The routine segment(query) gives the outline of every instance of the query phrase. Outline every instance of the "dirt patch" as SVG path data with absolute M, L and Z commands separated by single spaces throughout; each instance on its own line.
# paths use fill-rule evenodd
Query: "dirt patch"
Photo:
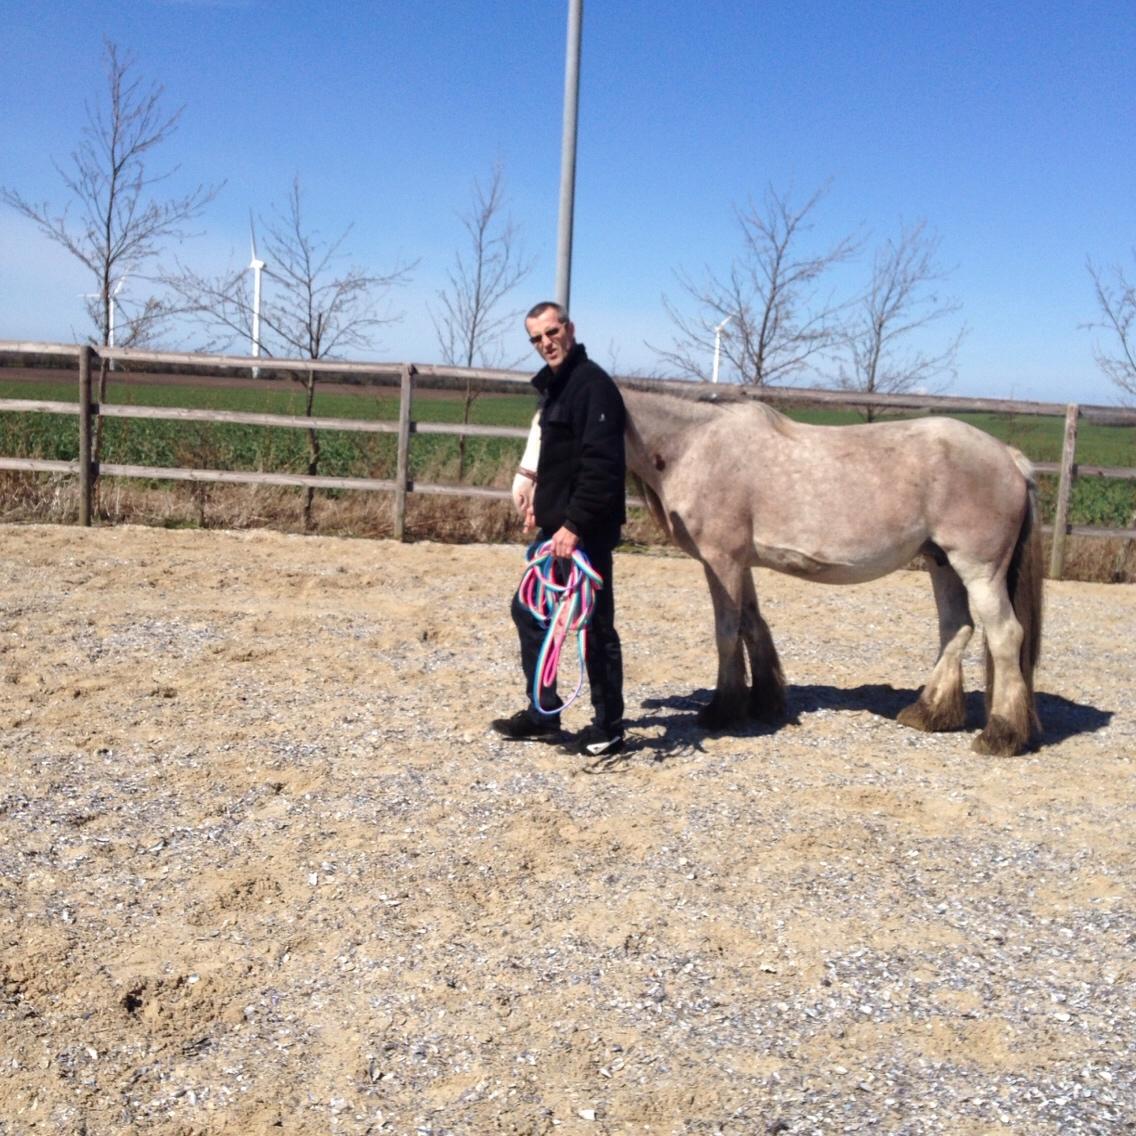
M 921 736 L 893 721 L 934 660 L 934 612 L 926 576 L 912 571 L 852 589 L 819 588 L 762 572 L 758 587 L 788 674 L 795 725 L 707 737 L 693 718 L 713 674 L 709 605 L 698 566 L 681 558 L 623 555 L 616 560 L 632 747 L 620 760 L 592 768 L 540 744 L 504 744 L 485 727 L 521 702 L 507 602 L 520 570 L 518 547 L 415 545 L 250 533 L 0 527 L 0 1133 L 510 1133 L 1117 1133 L 1136 1126 L 1136 965 L 1132 654 L 1136 593 L 1130 586 L 1052 584 L 1040 682 L 1045 746 L 1013 761 L 974 756 L 967 734 Z M 975 648 L 969 688 L 982 688 Z

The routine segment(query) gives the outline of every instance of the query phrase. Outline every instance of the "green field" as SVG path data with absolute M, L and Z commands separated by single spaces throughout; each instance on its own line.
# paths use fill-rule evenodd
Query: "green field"
M 117 464 L 302 473 L 308 466 L 308 442 L 306 430 L 248 425 L 106 418 L 102 461 Z M 116 384 L 111 380 L 107 403 L 289 415 L 303 415 L 306 395 L 299 384 L 272 384 L 253 389 L 219 386 Z M 464 469 L 459 472 L 459 441 L 456 436 L 420 435 L 412 440 L 412 467 L 417 478 L 482 485 L 499 483 L 520 457 L 523 439 L 467 438 Z M 389 479 L 395 475 L 397 442 L 394 435 L 319 430 L 319 471 L 322 476 Z M 78 418 L 40 413 L 0 413 L 0 455 L 73 461 L 78 449 Z M 365 388 L 347 393 L 317 389 L 313 413 L 320 417 L 396 421 L 400 397 L 388 388 Z M 536 404 L 531 394 L 514 395 L 483 395 L 472 402 L 470 420 L 473 424 L 527 427 Z M 0 382 L 0 398 L 77 401 L 76 384 Z M 423 422 L 457 423 L 463 419 L 462 396 L 438 397 L 432 394 L 415 400 L 414 419 Z
M 102 461 L 121 464 L 301 473 L 308 468 L 308 443 L 306 431 L 252 426 L 105 418 Z M 299 384 L 280 381 L 252 388 L 209 384 L 165 385 L 115 382 L 112 375 L 107 402 L 279 414 L 302 414 L 305 395 Z M 506 486 L 524 444 L 520 439 L 468 438 L 463 461 L 457 437 L 418 434 L 412 441 L 411 465 L 418 480 Z M 77 418 L 37 413 L 0 413 L 0 455 L 73 461 L 78 449 Z M 321 476 L 387 478 L 395 475 L 396 443 L 394 435 L 322 430 L 319 434 Z M 1074 486 L 1071 513 L 1072 523 L 1127 528 L 1136 509 L 1136 482 L 1082 476 Z M 1019 415 L 958 414 L 962 418 L 1017 447 L 1037 462 L 1060 460 L 1064 419 Z M 397 420 L 399 395 L 390 388 L 361 387 L 355 390 L 317 388 L 314 414 L 325 417 Z M 1136 429 L 1080 423 L 1077 462 L 1086 466 L 1136 467 Z M 534 396 L 522 391 L 516 395 L 484 394 L 472 402 L 471 421 L 478 425 L 527 426 L 534 407 Z M 415 400 L 413 417 L 422 422 L 461 422 L 463 410 L 462 394 L 432 391 Z M 76 383 L 0 381 L 0 398 L 76 401 Z M 792 417 L 820 424 L 844 424 L 862 420 L 852 411 L 791 410 Z M 1057 478 L 1041 476 L 1043 514 L 1051 521 Z

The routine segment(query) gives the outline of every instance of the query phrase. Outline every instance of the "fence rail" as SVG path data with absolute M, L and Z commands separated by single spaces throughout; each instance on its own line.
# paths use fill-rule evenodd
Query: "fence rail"
M 527 376 L 507 371 L 411 364 L 355 363 L 273 359 L 142 351 L 118 348 L 0 341 L 0 361 L 10 365 L 52 358 L 77 360 L 79 398 L 74 402 L 27 399 L 0 399 L 0 411 L 77 415 L 79 419 L 79 453 L 73 462 L 0 456 L 0 469 L 74 474 L 80 482 L 80 524 L 90 524 L 94 489 L 99 476 L 393 492 L 395 539 L 405 539 L 406 495 L 413 493 L 508 499 L 507 490 L 415 482 L 411 474 L 410 441 L 415 433 L 524 438 L 526 428 L 421 422 L 411 418 L 415 379 L 437 385 L 471 385 L 483 389 L 528 389 Z M 114 464 L 93 461 L 91 450 L 94 424 L 99 417 L 162 420 L 397 434 L 396 476 L 393 480 Z M 291 372 L 399 383 L 399 415 L 396 421 L 102 404 L 92 398 L 91 372 L 96 362 L 184 369 L 195 375 Z M 1064 432 L 1061 462 L 1034 462 L 1037 471 L 1059 476 L 1049 575 L 1062 576 L 1068 535 L 1136 539 L 1136 530 L 1070 524 L 1067 514 L 1073 485 L 1078 477 L 1136 480 L 1136 468 L 1077 465 L 1076 458 L 1077 426 L 1081 420 L 1107 425 L 1136 426 L 1136 410 L 1101 406 L 945 396 L 883 395 L 797 388 L 748 389 L 748 396 L 785 405 L 947 413 L 968 412 L 1064 417 Z M 705 388 L 707 384 L 657 379 L 660 389 Z

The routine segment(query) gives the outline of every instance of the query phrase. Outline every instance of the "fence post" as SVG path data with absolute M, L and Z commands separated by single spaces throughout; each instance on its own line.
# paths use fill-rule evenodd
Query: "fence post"
M 405 364 L 401 367 L 398 442 L 396 469 L 396 485 L 394 499 L 394 539 L 401 542 L 405 539 L 406 502 L 407 494 L 410 488 L 409 443 L 410 438 L 413 364 Z
M 79 456 L 79 525 L 90 527 L 94 491 L 94 469 L 92 459 L 91 346 L 84 343 L 79 350 Z
M 1075 459 L 1079 405 L 1070 403 L 1066 408 L 1064 434 L 1052 543 L 1049 576 L 1053 579 L 1061 579 L 1063 574 L 1068 526 L 1069 503 L 1075 471 Z

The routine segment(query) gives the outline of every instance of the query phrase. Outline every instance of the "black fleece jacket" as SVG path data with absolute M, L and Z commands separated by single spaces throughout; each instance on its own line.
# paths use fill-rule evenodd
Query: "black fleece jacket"
M 586 548 L 589 542 L 615 547 L 626 518 L 625 500 L 626 469 L 624 447 L 625 408 L 616 384 L 603 369 L 589 359 L 582 344 L 575 345 L 556 374 L 547 365 L 531 381 L 540 395 L 541 444 L 534 498 L 535 520 L 542 530 L 550 535 L 562 526 L 577 534 Z

